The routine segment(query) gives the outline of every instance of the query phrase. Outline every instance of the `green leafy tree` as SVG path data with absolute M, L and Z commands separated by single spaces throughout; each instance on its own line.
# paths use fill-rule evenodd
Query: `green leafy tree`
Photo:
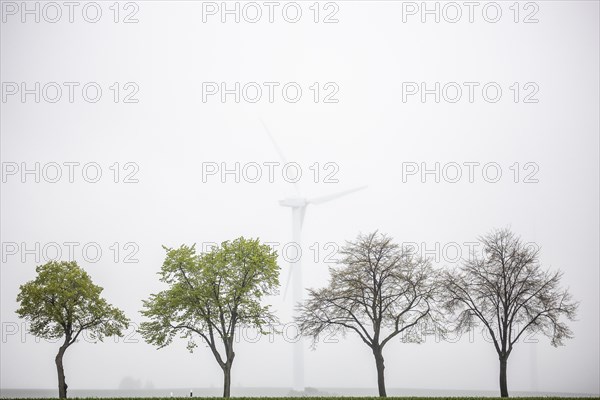
M 35 279 L 22 285 L 16 301 L 21 304 L 16 313 L 29 323 L 29 332 L 40 338 L 51 340 L 56 340 L 65 337 L 55 359 L 58 375 L 59 398 L 67 398 L 67 384 L 65 380 L 63 357 L 68 347 L 75 343 L 83 331 L 88 331 L 90 339 L 102 341 L 104 337 L 115 335 L 122 336 L 122 331 L 128 327 L 129 321 L 121 310 L 107 303 L 105 299 L 100 296 L 103 289 L 93 283 L 89 275 L 75 262 L 62 262 L 52 261 L 36 267 L 37 275 Z
M 196 254 L 195 247 L 183 246 L 177 249 L 166 248 L 166 257 L 159 275 L 161 281 L 167 284 L 169 288 L 151 296 L 143 302 L 144 308 L 140 313 L 151 320 L 140 324 L 140 332 L 147 342 L 162 348 L 172 343 L 174 337 L 178 336 L 188 340 L 188 349 L 192 352 L 198 339 L 203 340 L 211 350 L 224 375 L 223 397 L 230 397 L 231 368 L 234 358 L 234 339 L 236 327 L 246 326 L 256 328 L 262 333 L 266 333 L 264 328 L 277 320 L 270 310 L 270 306 L 265 306 L 260 303 L 264 296 L 274 294 L 279 285 L 279 269 L 276 252 L 258 241 L 241 237 L 233 241 L 226 241 L 204 254 Z

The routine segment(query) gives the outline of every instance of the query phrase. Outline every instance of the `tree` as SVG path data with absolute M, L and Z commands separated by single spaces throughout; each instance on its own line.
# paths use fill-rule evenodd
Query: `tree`
M 538 259 L 540 251 L 534 246 L 528 245 L 508 229 L 493 231 L 479 239 L 483 246 L 483 255 L 474 254 L 457 269 L 445 274 L 445 292 L 444 308 L 456 318 L 456 331 L 463 332 L 469 330 L 479 321 L 490 334 L 500 361 L 500 375 L 499 379 L 501 396 L 508 397 L 507 378 L 507 361 L 515 345 L 524 333 L 541 333 L 549 337 L 553 346 L 563 345 L 565 339 L 573 337 L 568 325 L 561 321 L 561 316 L 571 320 L 575 319 L 578 303 L 574 302 L 569 292 L 559 287 L 562 276 L 560 271 L 552 272 L 542 269 Z
M 257 240 L 247 239 L 241 237 L 233 241 L 226 241 L 208 252 L 197 255 L 194 246 L 189 247 L 184 245 L 177 249 L 166 248 L 166 257 L 159 275 L 161 281 L 169 285 L 168 289 L 152 295 L 149 300 L 145 300 L 142 315 L 151 320 L 140 325 L 140 332 L 147 342 L 162 348 L 170 344 L 176 335 L 188 340 L 188 348 L 191 352 L 198 344 L 194 341 L 199 337 L 205 341 L 224 373 L 223 397 L 230 397 L 231 369 L 234 358 L 234 340 L 236 328 L 243 326 L 255 327 L 262 333 L 266 333 L 263 329 L 266 325 L 277 321 L 268 306 L 260 305 L 264 296 L 274 294 L 279 285 L 279 267 L 276 262 L 277 253 Z
M 121 310 L 107 303 L 105 299 L 100 296 L 103 289 L 93 283 L 89 275 L 75 262 L 64 262 L 52 261 L 36 267 L 37 275 L 35 279 L 20 286 L 20 291 L 17 297 L 20 306 L 16 312 L 19 316 L 29 322 L 29 331 L 34 335 L 43 339 L 54 340 L 65 337 L 55 359 L 58 377 L 59 398 L 67 398 L 67 384 L 65 380 L 63 357 L 68 347 L 75 343 L 82 332 L 87 330 L 91 339 L 103 341 L 104 337 L 116 335 L 122 337 L 122 331 L 128 327 L 129 321 Z
M 404 333 L 407 342 L 420 342 L 422 338 L 417 329 L 435 321 L 433 303 L 437 288 L 433 270 L 427 260 L 416 258 L 412 252 L 392 242 L 390 237 L 375 232 L 368 235 L 359 235 L 356 241 L 347 243 L 341 250 L 341 259 L 338 266 L 330 268 L 330 280 L 328 286 L 315 290 L 311 289 L 307 300 L 298 307 L 299 315 L 296 319 L 302 334 L 313 338 L 313 347 L 320 334 L 326 330 L 343 333 L 353 332 L 371 349 L 375 359 L 377 373 L 379 396 L 386 397 L 383 349 L 386 344 L 400 333 Z

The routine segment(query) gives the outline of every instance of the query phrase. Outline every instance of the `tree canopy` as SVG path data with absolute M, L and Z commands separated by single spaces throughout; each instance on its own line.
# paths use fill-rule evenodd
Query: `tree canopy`
M 101 295 L 103 288 L 94 284 L 87 272 L 78 266 L 76 262 L 52 261 L 36 267 L 37 275 L 35 279 L 20 286 L 20 291 L 17 297 L 17 301 L 20 305 L 16 312 L 19 316 L 29 322 L 29 331 L 35 336 L 46 339 L 59 339 L 63 337 L 69 345 L 75 343 L 82 332 L 87 330 L 91 339 L 102 341 L 104 337 L 115 335 L 121 335 L 123 330 L 128 327 L 129 321 L 121 310 L 109 304 Z

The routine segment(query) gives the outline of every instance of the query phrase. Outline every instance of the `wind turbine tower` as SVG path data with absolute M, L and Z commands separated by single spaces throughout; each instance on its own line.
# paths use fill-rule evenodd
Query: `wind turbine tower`
M 292 214 L 292 239 L 293 243 L 297 244 L 298 248 L 302 250 L 302 228 L 307 206 L 312 203 L 316 205 L 328 202 L 354 192 L 364 189 L 366 186 L 359 187 L 316 198 L 308 199 L 301 195 L 298 185 L 294 184 L 296 192 L 296 196 L 283 199 L 278 203 L 282 206 L 291 208 Z M 295 261 L 290 261 L 289 272 L 284 290 L 284 300 L 291 282 L 292 284 L 292 314 L 296 304 L 302 302 L 304 289 L 302 276 L 301 257 L 297 257 Z M 304 381 L 304 348 L 302 339 L 300 336 L 293 345 L 293 391 L 304 392 L 305 388 Z M 261 121 L 265 130 L 284 164 L 287 164 L 286 159 L 264 122 Z

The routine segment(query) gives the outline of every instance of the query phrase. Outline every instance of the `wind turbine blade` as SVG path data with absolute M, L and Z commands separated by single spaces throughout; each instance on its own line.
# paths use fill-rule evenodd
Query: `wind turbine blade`
M 267 126 L 265 122 L 264 122 L 261 117 L 260 121 L 263 126 L 263 127 L 280 158 L 284 165 L 289 163 L 288 162 L 283 152 L 274 138 Z M 294 187 L 297 194 L 300 195 L 300 192 L 299 187 L 296 182 L 293 182 Z
M 284 295 L 283 297 L 284 301 L 286 300 L 288 289 L 291 279 L 292 275 L 292 266 L 290 266 L 289 271 L 284 289 Z
M 272 135 L 265 122 L 261 119 L 260 120 L 262 125 L 270 140 L 277 152 L 282 162 L 287 164 L 287 160 L 285 156 Z
M 368 186 L 362 186 L 348 190 L 336 193 L 307 200 L 307 203 L 316 204 L 320 204 L 342 197 L 351 193 L 365 189 Z

